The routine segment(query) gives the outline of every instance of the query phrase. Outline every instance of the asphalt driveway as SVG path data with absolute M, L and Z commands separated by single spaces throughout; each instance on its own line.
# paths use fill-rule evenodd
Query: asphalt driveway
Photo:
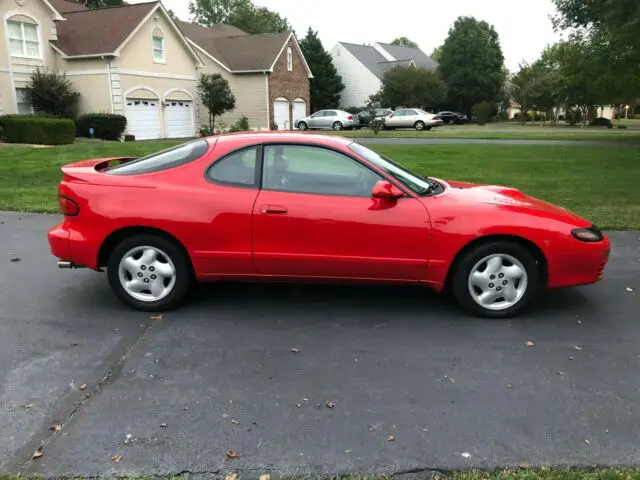
M 466 318 L 451 301 L 418 288 L 221 285 L 199 287 L 188 306 L 154 321 L 145 313 L 128 310 L 113 298 L 104 275 L 83 270 L 60 271 L 49 253 L 44 233 L 59 217 L 0 213 L 0 450 L 0 471 L 64 475 L 105 475 L 198 473 L 204 476 L 227 473 L 292 475 L 296 474 L 389 473 L 425 470 L 518 465 L 640 465 L 637 437 L 640 430 L 640 321 L 640 232 L 612 233 L 613 253 L 604 281 L 598 285 L 548 293 L 528 316 L 508 322 Z M 42 458 L 30 460 L 34 451 L 44 445 Z M 48 427 L 62 425 L 57 433 Z

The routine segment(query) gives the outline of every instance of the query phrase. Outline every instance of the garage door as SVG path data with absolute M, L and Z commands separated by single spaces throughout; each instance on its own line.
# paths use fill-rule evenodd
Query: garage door
M 306 116 L 306 102 L 301 99 L 297 99 L 293 101 L 293 119 L 294 125 L 296 120 L 300 119 Z
M 278 126 L 278 130 L 286 130 L 290 128 L 289 109 L 289 100 L 282 98 L 277 98 L 274 103 L 274 118 L 275 122 Z
M 165 116 L 166 134 L 168 138 L 186 138 L 194 136 L 193 119 L 193 102 L 187 101 L 167 101 L 165 109 Z
M 159 113 L 159 102 L 155 100 L 133 99 L 127 99 L 126 104 L 127 132 L 135 136 L 136 140 L 151 139 L 161 138 L 161 133 Z

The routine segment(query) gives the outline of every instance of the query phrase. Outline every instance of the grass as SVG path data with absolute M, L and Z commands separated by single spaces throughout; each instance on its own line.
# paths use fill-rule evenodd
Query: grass
M 580 146 L 460 145 L 373 145 L 375 149 L 419 173 L 447 179 L 515 186 L 526 193 L 562 206 L 588 218 L 604 229 L 615 230 L 640 230 L 640 149 L 630 147 Z M 116 156 L 143 155 L 179 143 L 174 141 L 115 143 L 92 142 L 42 149 L 5 146 L 0 149 L 0 210 L 47 212 L 57 212 L 56 187 L 61 177 L 60 166 L 81 159 Z

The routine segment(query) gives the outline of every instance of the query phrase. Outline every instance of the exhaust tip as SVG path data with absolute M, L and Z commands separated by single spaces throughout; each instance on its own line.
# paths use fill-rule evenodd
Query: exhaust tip
M 58 268 L 65 269 L 69 269 L 73 268 L 73 264 L 71 262 L 67 261 L 58 261 Z

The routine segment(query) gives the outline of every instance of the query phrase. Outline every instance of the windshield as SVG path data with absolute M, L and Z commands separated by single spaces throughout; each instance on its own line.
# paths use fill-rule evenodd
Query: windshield
M 353 142 L 348 147 L 357 154 L 392 176 L 397 180 L 417 194 L 420 195 L 426 195 L 434 189 L 435 185 L 434 183 L 411 172 L 390 159 L 360 144 Z

